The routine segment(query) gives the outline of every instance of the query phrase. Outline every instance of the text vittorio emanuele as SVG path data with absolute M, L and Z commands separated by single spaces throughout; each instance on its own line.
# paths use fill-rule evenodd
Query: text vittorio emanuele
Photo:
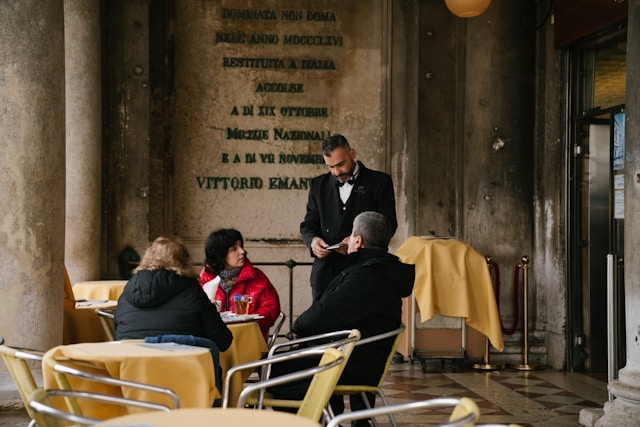
M 256 51 L 265 52 L 265 47 L 278 45 L 296 47 L 342 48 L 345 42 L 343 36 L 338 34 L 299 34 L 247 33 L 243 31 L 220 31 L 215 33 L 214 43 L 222 45 L 239 45 L 256 46 Z M 239 69 L 290 71 L 337 71 L 337 66 L 332 58 L 300 58 L 245 55 L 247 56 L 223 56 L 221 62 L 222 70 Z M 258 177 L 196 176 L 198 187 L 204 190 L 259 190 L 263 189 L 276 190 L 308 190 L 312 177 L 269 177 L 265 179 Z M 223 21 L 237 21 L 243 29 L 248 21 L 283 21 L 318 22 L 329 23 L 338 21 L 334 11 L 254 9 L 222 8 L 221 17 Z M 321 130 L 274 128 L 270 130 L 232 127 L 226 127 L 225 140 L 236 140 L 263 141 L 267 140 L 304 142 L 325 140 L 332 133 Z M 328 119 L 330 110 L 325 106 L 271 105 L 234 105 L 230 110 L 230 116 L 261 117 L 277 117 L 285 119 Z M 230 153 L 221 153 L 220 162 L 224 164 L 251 164 L 255 163 L 268 164 L 325 164 L 321 154 L 259 153 L 234 154 Z M 269 93 L 293 95 L 305 93 L 305 82 L 269 81 L 257 81 L 254 89 L 256 93 Z

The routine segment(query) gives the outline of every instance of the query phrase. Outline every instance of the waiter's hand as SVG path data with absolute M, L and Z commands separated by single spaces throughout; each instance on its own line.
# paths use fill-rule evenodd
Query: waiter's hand
M 316 258 L 321 259 L 329 255 L 331 251 L 324 248 L 330 246 L 321 238 L 317 236 L 313 238 L 311 245 L 312 252 Z
M 342 241 L 343 245 L 342 245 L 337 248 L 333 250 L 343 255 L 347 255 L 349 242 L 350 237 L 348 236 Z

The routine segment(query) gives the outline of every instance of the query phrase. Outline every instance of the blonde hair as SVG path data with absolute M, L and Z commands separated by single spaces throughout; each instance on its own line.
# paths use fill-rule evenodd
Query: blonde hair
M 176 272 L 179 276 L 196 277 L 195 271 L 190 262 L 190 256 L 188 250 L 179 238 L 160 236 L 153 241 L 146 251 L 139 265 L 134 271 L 134 273 L 144 270 L 160 270 L 162 269 Z

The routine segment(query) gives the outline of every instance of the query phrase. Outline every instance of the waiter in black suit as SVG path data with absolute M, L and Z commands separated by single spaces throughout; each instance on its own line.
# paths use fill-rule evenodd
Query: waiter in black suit
M 349 144 L 346 138 L 339 134 L 335 134 L 323 141 L 321 149 L 325 162 L 330 171 L 313 179 L 311 183 L 305 217 L 300 227 L 303 240 L 310 250 L 311 256 L 315 258 L 310 277 L 313 300 L 317 299 L 331 281 L 341 270 L 346 259 L 348 239 L 351 233 L 354 219 L 359 213 L 366 211 L 374 211 L 385 215 L 390 222 L 394 233 L 397 227 L 397 223 L 394 190 L 392 180 L 388 174 L 366 168 L 362 162 L 356 160 L 356 152 Z M 345 243 L 334 249 L 329 248 L 337 243 Z

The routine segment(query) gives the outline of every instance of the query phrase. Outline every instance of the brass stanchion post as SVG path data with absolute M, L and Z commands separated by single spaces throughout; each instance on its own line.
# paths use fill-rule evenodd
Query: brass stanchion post
M 505 368 L 505 364 L 491 364 L 489 361 L 489 339 L 485 335 L 485 351 L 483 361 L 483 363 L 477 363 L 472 365 L 472 368 L 480 370 L 496 370 Z M 486 260 L 489 271 L 490 271 L 493 264 L 492 257 L 490 256 L 485 256 L 485 260 Z
M 520 266 L 523 271 L 523 345 L 523 364 L 510 364 L 509 367 L 514 369 L 526 371 L 544 369 L 544 366 L 540 365 L 533 365 L 529 364 L 528 357 L 529 350 L 528 343 L 528 269 L 529 257 L 525 255 L 521 258 L 522 262 Z

